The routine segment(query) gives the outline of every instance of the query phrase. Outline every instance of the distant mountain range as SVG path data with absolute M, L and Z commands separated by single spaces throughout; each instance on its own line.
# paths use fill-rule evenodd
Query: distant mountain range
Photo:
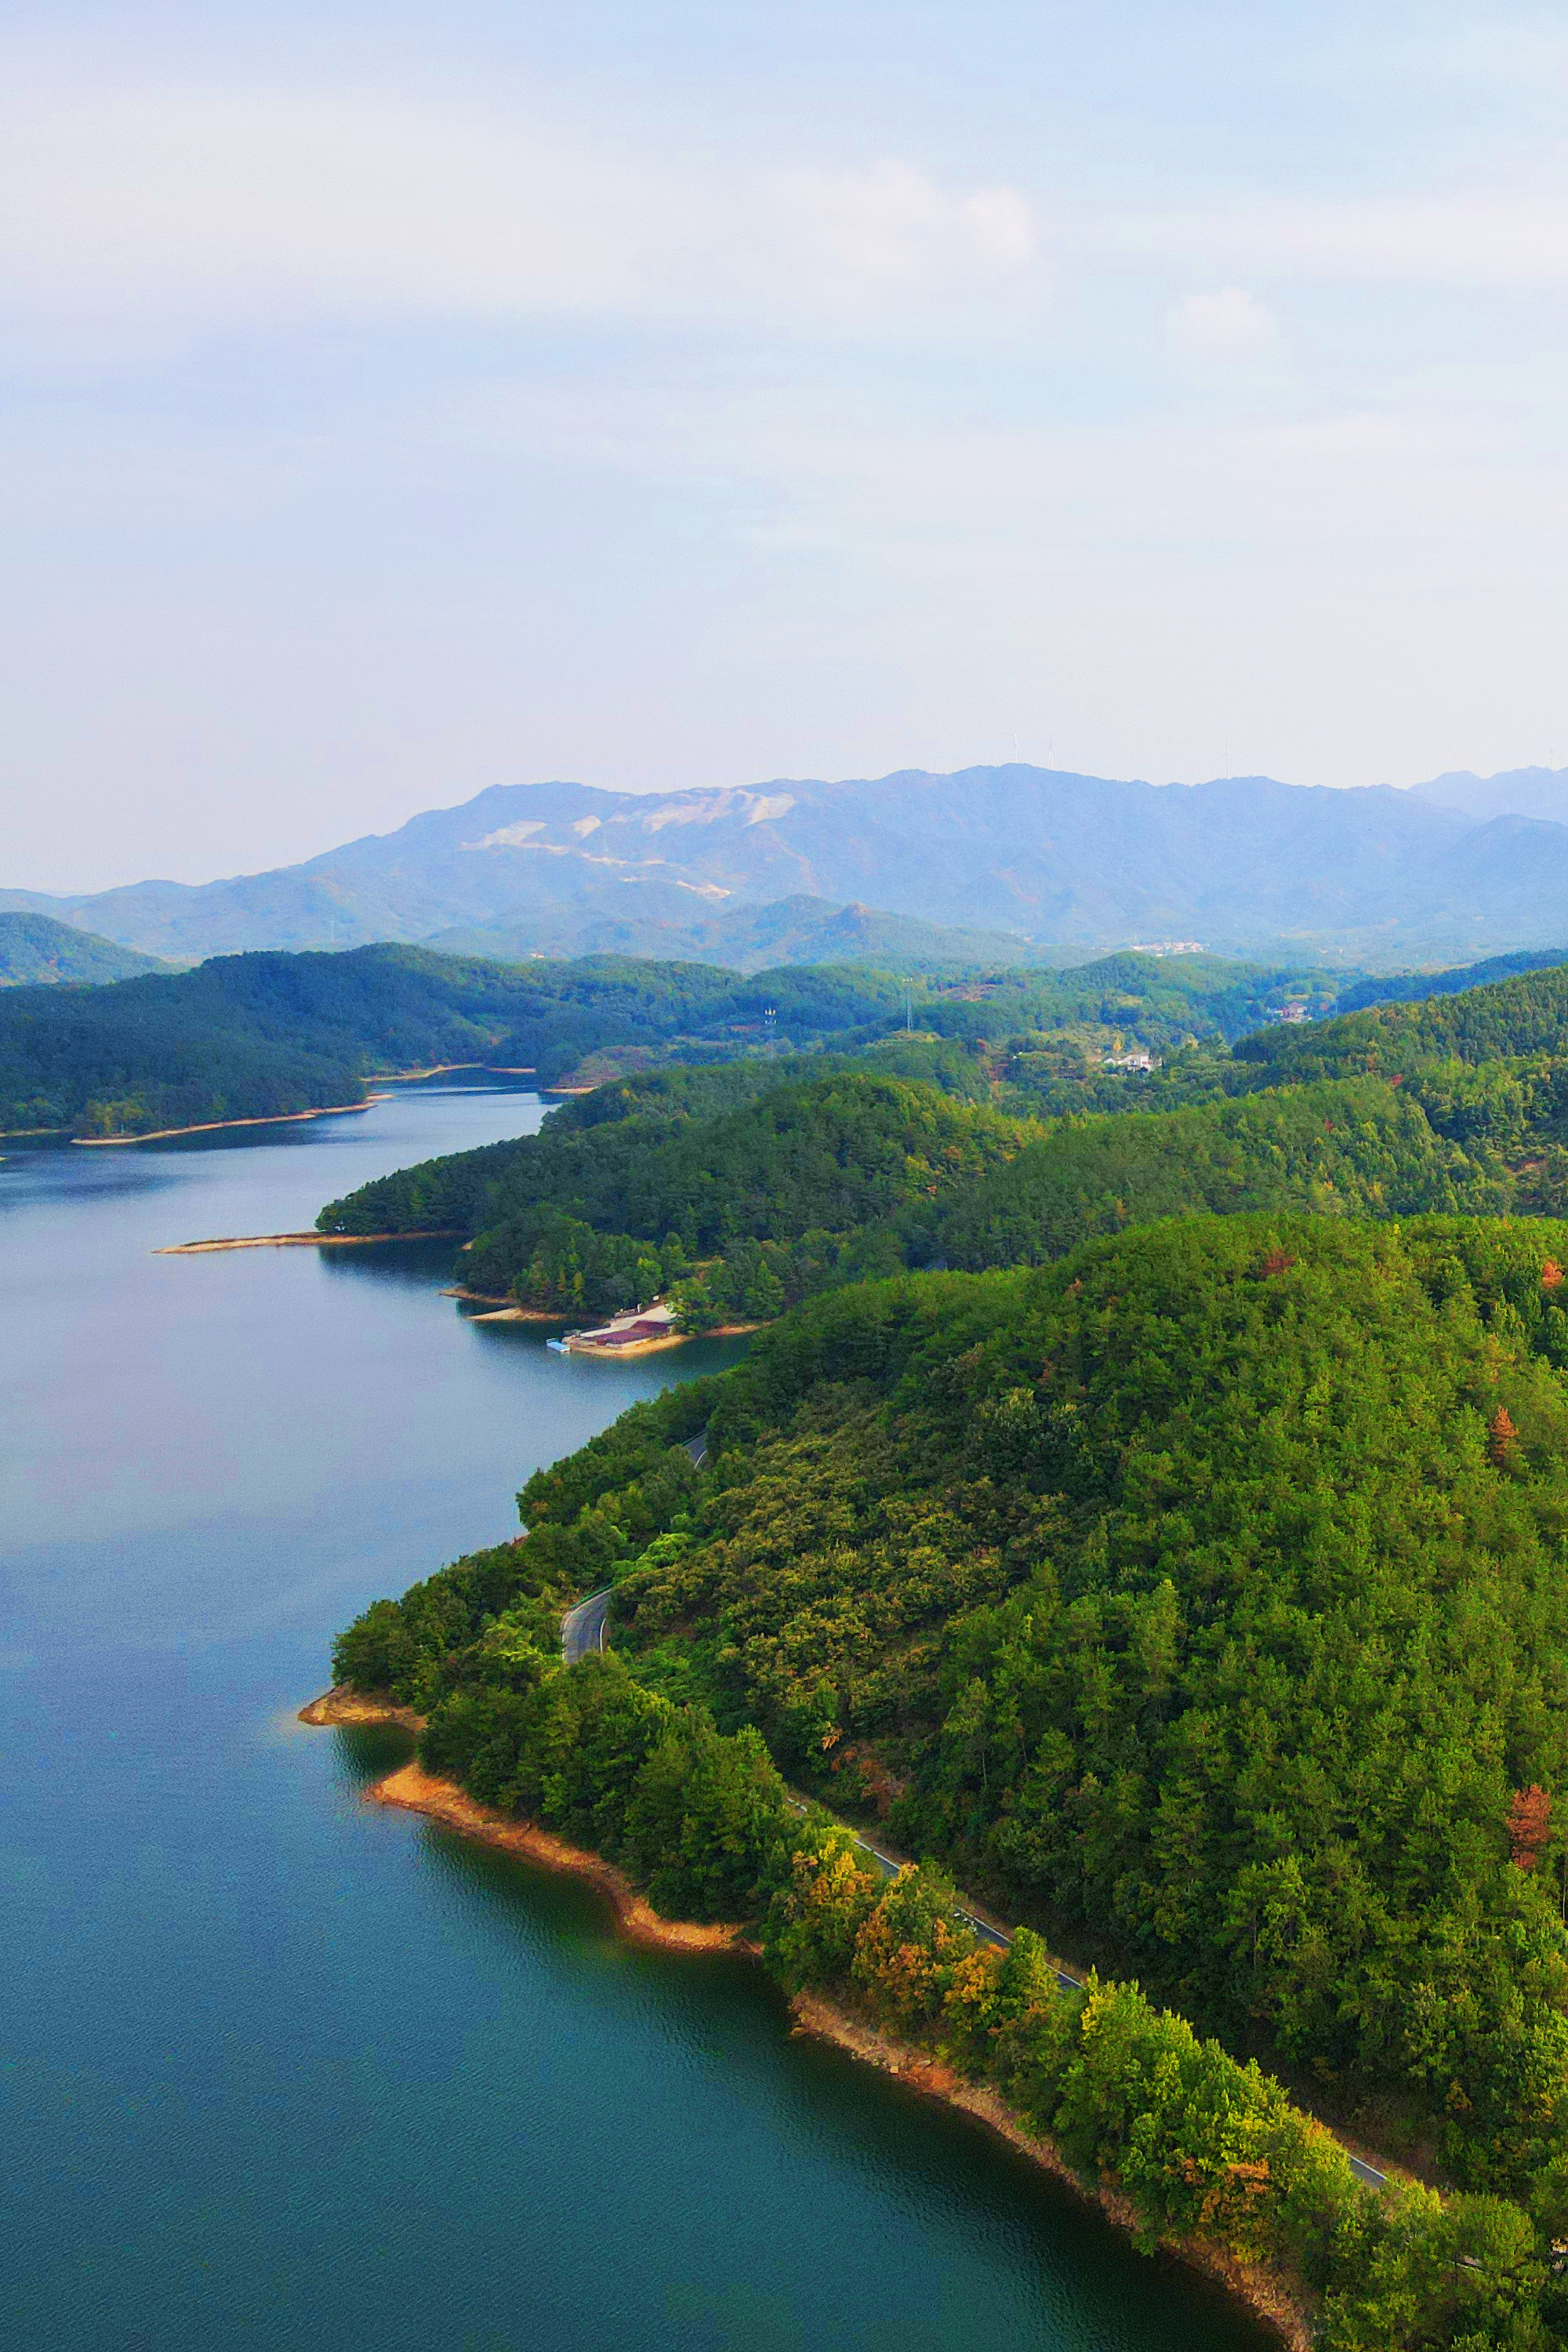
M 146 952 L 184 960 L 241 948 L 331 946 L 414 940 L 508 957 L 605 950 L 752 965 L 828 958 L 997 961 L 1185 940 L 1223 953 L 1315 956 L 1374 969 L 1555 944 L 1568 928 L 1568 772 L 1532 769 L 1490 778 L 1449 774 L 1412 790 L 1301 788 L 1255 776 L 1187 787 L 1114 781 L 1015 764 L 939 775 L 912 770 L 869 782 L 792 782 L 644 795 L 560 782 L 500 787 L 289 868 L 198 886 L 150 881 L 75 898 L 0 890 L 0 908 L 46 915 Z
M 1568 825 L 1568 772 L 1530 766 L 1481 778 L 1469 772 L 1450 772 L 1411 789 L 1411 797 L 1465 814 L 1479 823 L 1508 815 L 1530 817 Z

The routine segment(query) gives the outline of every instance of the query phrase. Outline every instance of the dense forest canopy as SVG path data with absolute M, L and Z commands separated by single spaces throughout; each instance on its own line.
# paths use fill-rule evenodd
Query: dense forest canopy
M 456 1229 L 468 1235 L 462 1269 L 469 1286 L 545 1310 L 603 1312 L 668 1290 L 695 1328 L 732 1318 L 760 1319 L 848 1278 L 940 1264 L 975 1269 L 1049 1261 L 1087 1238 L 1170 1215 L 1268 1208 L 1342 1216 L 1568 1210 L 1568 1150 L 1557 1138 L 1568 1096 L 1568 1065 L 1542 1055 L 1473 1064 L 1410 1055 L 1390 1078 L 1365 1074 L 1366 1045 L 1340 1034 L 1387 1016 L 1370 1013 L 1306 1030 L 1279 1047 L 1272 1031 L 1230 1055 L 1202 1050 L 1152 1079 L 1122 1078 L 1120 1113 L 1081 1108 L 1044 1119 L 1019 1112 L 1060 1098 L 1021 1087 L 1010 1066 L 953 1043 L 892 1035 L 849 1060 L 748 1061 L 721 1071 L 667 1071 L 606 1087 L 550 1118 L 541 1135 L 402 1171 L 321 1211 L 323 1230 L 353 1233 Z M 1489 1015 L 1479 1034 L 1509 1035 Z M 1079 1099 L 1104 1101 L 1105 1081 Z M 1299 1062 L 1306 1082 L 1281 1082 Z
M 428 1713 L 425 1759 L 475 1791 L 616 1855 L 671 1911 L 761 1919 L 764 1950 L 786 1983 L 824 1984 L 1000 2089 L 1089 2179 L 1117 2181 L 1151 2232 L 1199 2229 L 1237 2252 L 1273 2250 L 1314 2293 L 1325 2347 L 1545 2347 L 1561 2296 L 1544 2258 L 1568 2224 L 1568 1227 L 1526 1221 L 1423 1218 L 1382 1223 L 1247 1214 L 1170 1221 L 1085 1246 L 1044 1271 L 916 1276 L 847 1287 L 779 1322 L 736 1370 L 645 1402 L 522 1491 L 527 1541 L 479 1555 L 368 1611 L 337 1644 L 339 1677 Z M 1071 1954 L 1127 1973 L 1245 2053 L 1271 2056 L 1311 2103 L 1469 2194 L 1359 2191 L 1337 2151 L 1260 2075 L 1126 1985 L 1065 1996 L 1029 1933 L 1005 1960 L 976 1947 L 941 1874 L 922 1866 L 884 1892 L 829 1822 L 786 1808 L 777 1770 L 930 1857 Z M 555 1645 L 561 1608 L 609 1580 L 616 1657 L 563 1670 Z
M 1568 969 L 1557 965 L 1465 992 L 1383 1003 L 1310 1025 L 1269 1029 L 1243 1039 L 1235 1049 L 1244 1064 L 1267 1066 L 1274 1081 L 1366 1072 L 1393 1076 L 1411 1073 L 1431 1064 L 1455 1063 L 1469 1067 L 1501 1059 L 1568 1055 Z
M 1551 1809 L 1526 1870 L 1511 1826 L 1521 1790 L 1563 1790 L 1568 1772 L 1568 1341 L 1560 1225 L 1437 1218 L 1387 1224 L 1246 1216 L 1175 1221 L 1085 1246 L 1058 1266 L 1029 1274 L 921 1276 L 847 1287 L 784 1320 L 728 1380 L 644 1407 L 524 1490 L 530 1572 L 572 1591 L 614 1578 L 617 1644 L 653 1687 L 705 1701 L 721 1725 L 754 1724 L 785 1769 L 848 1804 L 889 1810 L 893 1832 L 952 1860 L 971 1883 L 1101 1956 L 1432 2154 L 1456 2176 L 1543 2201 L 1555 2227 L 1568 2221 L 1568 1945 L 1561 1915 L 1568 1822 Z M 416 1602 L 379 1620 L 382 1652 L 359 1666 L 428 1703 L 456 1638 Z M 679 1440 L 706 1421 L 710 1469 L 698 1474 Z
M 911 1226 L 928 1222 L 944 1200 L 1020 1149 L 1037 1129 L 925 1083 L 837 1063 L 816 1076 L 806 1061 L 784 1068 L 753 1062 L 608 1087 L 552 1118 L 538 1136 L 437 1160 L 375 1182 L 321 1212 L 322 1230 L 345 1233 L 466 1228 L 474 1234 L 460 1261 L 465 1284 L 568 1313 L 643 1302 L 674 1282 L 692 1324 L 764 1318 L 809 1291 L 872 1267 L 901 1264 Z
M 150 974 L 106 987 L 15 987 L 0 1000 L 0 1126 L 133 1133 L 205 1120 L 261 1116 L 362 1099 L 364 1078 L 389 1070 L 476 1060 L 534 1073 L 542 1087 L 582 1087 L 661 1067 L 817 1051 L 869 1052 L 918 1027 L 927 1055 L 970 1063 L 990 1088 L 1002 1075 L 1033 1102 L 1044 1087 L 1066 1085 L 1077 1103 L 1106 1058 L 1129 1042 L 1161 1051 L 1192 1039 L 1232 1037 L 1261 1017 L 1277 982 L 1303 1001 L 1315 983 L 1206 959 L 1110 958 L 1076 971 L 898 979 L 864 966 L 781 968 L 746 977 L 713 967 L 606 956 L 510 965 L 405 947 L 373 947 L 339 954 L 252 953 L 216 959 L 187 973 Z
M 68 982 L 103 983 L 169 969 L 159 960 L 38 913 L 19 911 L 0 911 L 0 987 L 8 988 Z
M 905 1034 L 839 1055 L 656 1074 L 605 1087 L 554 1117 L 539 1137 L 401 1173 L 322 1214 L 343 1229 L 452 1221 L 473 1237 L 462 1263 L 521 1298 L 662 1284 L 696 1325 L 742 1298 L 771 1325 L 736 1371 L 642 1404 L 519 1496 L 529 1538 L 374 1607 L 339 1643 L 339 1674 L 430 1712 L 427 1755 L 486 1799 L 560 1821 L 678 1899 L 758 1916 L 770 1962 L 924 2035 L 1163 2215 L 1214 2165 L 1262 2165 L 1232 2246 L 1263 2225 L 1316 2293 L 1325 2346 L 1544 2346 L 1568 2194 L 1568 1224 L 1518 1213 L 1568 1204 L 1568 971 L 1540 971 L 1481 988 L 1182 1048 L 1103 1110 L 1104 1076 L 1015 1035 Z M 1119 2020 L 1088 2133 L 1077 2072 L 1100 1995 L 1035 2009 L 1020 2042 L 994 1958 L 976 1955 L 934 1863 L 1068 1953 L 1138 1981 L 1102 1996 Z M 1462 2194 L 1369 2210 L 1335 2187 L 1302 2222 L 1282 2098 L 1249 2053 L 1359 2137 Z M 857 1877 L 852 1853 L 779 1808 L 773 1769 L 928 1860 L 896 1899 Z M 590 1682 L 552 1662 L 560 1609 L 607 1581 L 617 1663 Z M 1151 1995 L 1224 2039 L 1211 2063 L 1179 2016 L 1152 2023 Z M 1176 2086 L 1215 2066 L 1205 2123 Z M 1487 2308 L 1460 2309 L 1459 2272 L 1487 2281 Z
M 380 1072 L 453 1062 L 487 1062 L 535 1072 L 542 1086 L 554 1085 L 605 1044 L 636 1056 L 679 1037 L 689 1057 L 726 1057 L 786 1040 L 881 1032 L 905 1015 L 904 986 L 868 971 L 773 972 L 749 982 L 700 966 L 665 966 L 605 957 L 574 964 L 508 966 L 389 946 L 343 953 L 254 954 L 216 959 L 188 973 L 149 976 L 102 988 L 20 987 L 0 997 L 0 1126 L 70 1128 L 84 1133 L 132 1132 L 202 1120 L 269 1114 L 363 1099 L 364 1079 Z
M 1415 1100 L 1376 1080 L 1359 1078 L 1276 1089 L 1197 1107 L 1068 1118 L 955 1194 L 933 1225 L 934 1253 L 954 1266 L 974 1269 L 1049 1262 L 1088 1237 L 1166 1216 L 1266 1208 L 1310 1211 L 1339 1217 L 1507 1205 L 1507 1187 L 1436 1131 Z

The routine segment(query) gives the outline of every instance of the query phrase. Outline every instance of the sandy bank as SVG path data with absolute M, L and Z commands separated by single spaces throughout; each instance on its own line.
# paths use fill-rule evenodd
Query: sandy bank
M 144 1133 L 71 1138 L 73 1144 L 85 1148 L 121 1147 L 188 1135 L 275 1124 L 289 1123 L 364 1111 L 388 1097 L 374 1093 L 360 1103 L 316 1108 L 295 1113 L 208 1122 Z
M 533 1066 L 496 1066 L 481 1062 L 465 1062 L 432 1066 L 428 1067 L 373 1074 L 368 1082 L 372 1084 L 417 1081 L 446 1074 L 479 1070 L 489 1075 L 532 1076 L 536 1074 Z
M 366 1790 L 366 1801 L 423 1814 L 461 1832 L 595 1885 L 613 1901 L 620 1931 L 642 1946 L 686 1952 L 731 1950 L 757 1953 L 738 1926 L 671 1921 L 659 1915 L 624 1874 L 600 1855 L 577 1848 L 550 1832 L 482 1807 L 456 1784 L 427 1773 L 413 1760 Z M 395 1723 L 416 1733 L 424 1728 L 424 1717 L 389 1699 L 335 1687 L 298 1712 L 300 1721 L 315 1727 Z
M 924 2095 L 965 2112 L 1085 2200 L 1097 2205 L 1117 2227 L 1131 2235 L 1139 2227 L 1132 2202 L 1110 2183 L 1089 2189 L 1051 2142 L 1030 2136 L 994 2090 L 964 2081 L 952 2068 L 896 2041 L 814 1992 L 795 1995 L 791 2004 L 795 2032 L 833 2043 Z M 1165 2249 L 1184 2263 L 1218 2281 L 1276 2333 L 1291 2352 L 1311 2352 L 1313 2338 L 1307 2305 L 1286 2284 L 1258 2266 L 1198 2242 L 1165 2242 Z
M 469 1318 L 470 1322 L 489 1323 L 500 1321 L 559 1325 L 569 1318 L 558 1311 L 527 1308 L 511 1303 Z
M 244 1237 L 218 1237 L 159 1247 L 153 1255 L 185 1255 L 266 1247 L 306 1246 L 327 1247 L 367 1246 L 379 1244 L 457 1238 L 461 1229 L 429 1229 L 418 1231 L 369 1234 L 337 1234 L 310 1232 L 289 1233 Z
M 298 1711 L 298 1721 L 314 1727 L 396 1724 L 416 1735 L 425 1727 L 425 1717 L 411 1708 L 399 1706 L 387 1695 L 365 1695 L 338 1685 Z
M 370 1801 L 422 1813 L 460 1832 L 519 1854 L 549 1869 L 584 1880 L 611 1897 L 620 1930 L 632 1941 L 646 1947 L 683 1951 L 755 1950 L 738 1926 L 671 1921 L 659 1915 L 623 1874 L 602 1857 L 576 1847 L 544 1830 L 493 1812 L 475 1801 L 457 1785 L 427 1774 L 416 1762 L 410 1762 L 367 1791 Z
M 610 1897 L 621 1932 L 646 1948 L 681 1952 L 734 1951 L 760 1959 L 760 1948 L 737 1926 L 671 1921 L 658 1914 L 623 1873 L 604 1859 L 542 1830 L 484 1808 L 458 1787 L 411 1761 L 366 1790 L 366 1801 L 418 1812 L 460 1832 L 589 1883 Z M 963 2111 L 1131 2235 L 1138 2222 L 1131 2202 L 1110 2183 L 1087 2188 L 1052 2143 L 1029 2135 L 994 2090 L 967 2082 L 951 2067 L 890 2037 L 816 1993 L 806 1992 L 791 2000 L 794 2032 L 828 2042 L 923 2095 Z M 1196 2241 L 1167 2242 L 1166 2252 L 1218 2283 L 1271 2329 L 1289 2352 L 1311 2352 L 1312 2332 L 1307 2305 L 1288 2282 L 1252 2263 Z M 300 1711 L 300 1721 L 313 1725 L 397 1723 L 417 1733 L 425 1718 L 390 1700 L 334 1688 Z

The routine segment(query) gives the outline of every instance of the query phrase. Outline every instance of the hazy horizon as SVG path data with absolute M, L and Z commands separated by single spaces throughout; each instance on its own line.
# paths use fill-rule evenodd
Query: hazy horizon
M 1555 762 L 1568 745 L 1556 699 L 1567 467 L 1560 416 L 1568 177 L 1558 134 L 1568 37 L 1530 10 L 1326 7 L 1074 10 L 1013 0 L 803 7 L 760 18 L 688 0 L 657 15 L 599 0 L 574 11 L 288 0 L 253 8 L 16 0 L 0 47 L 0 359 L 6 383 L 2 883 L 46 891 L 266 871 L 523 775 L 641 791 L 1006 761 L 1160 781 L 1247 772 L 1343 786 Z
M 315 857 L 349 845 L 352 839 L 381 838 L 397 832 L 417 816 L 459 809 L 491 789 L 525 789 L 565 782 L 591 790 L 637 792 L 653 798 L 663 793 L 672 797 L 683 792 L 739 790 L 761 793 L 806 784 L 874 782 L 882 778 L 816 778 L 776 776 L 686 785 L 595 785 L 582 778 L 531 778 L 514 783 L 483 784 L 454 800 L 431 803 L 428 807 L 414 810 L 385 825 L 369 827 L 361 835 L 326 841 L 297 858 L 272 858 L 254 866 L 226 874 L 174 875 L 147 871 L 117 875 L 110 880 L 90 884 L 37 884 L 22 877 L 0 876 L 0 889 L 28 890 L 66 898 L 143 882 L 180 882 L 195 887 L 207 882 L 241 879 L 310 861 Z M 1090 776 L 1087 772 L 1056 771 L 1059 774 L 1082 773 L 1086 782 L 1134 783 L 1175 791 L 1191 790 L 1220 782 L 1288 783 L 1290 780 L 1258 775 L 1191 778 L 1110 778 Z M 1559 772 L 1527 763 L 1512 772 L 1568 776 L 1568 771 Z M 1406 792 L 1436 778 L 1420 778 L 1408 784 L 1384 787 Z M 964 771 L 882 771 L 883 776 L 902 772 L 942 774 Z M 1036 763 L 985 763 L 1001 769 L 1012 764 L 1037 767 Z M 1447 771 L 1445 775 L 1469 772 Z M 1360 789 L 1346 785 L 1336 789 Z

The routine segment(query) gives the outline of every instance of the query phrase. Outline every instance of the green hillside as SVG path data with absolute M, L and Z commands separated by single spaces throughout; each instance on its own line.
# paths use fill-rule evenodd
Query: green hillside
M 474 1236 L 459 1260 L 463 1282 L 545 1309 L 599 1311 L 638 1302 L 668 1289 L 692 1328 L 735 1319 L 764 1319 L 825 1285 L 900 1264 L 910 1245 L 906 1232 L 973 1180 L 1019 1150 L 1036 1129 L 923 1084 L 835 1061 L 827 1068 L 750 1062 L 614 1086 L 552 1117 L 539 1135 L 425 1164 L 370 1184 L 320 1213 L 323 1232 L 393 1232 L 456 1227 Z
M 187 973 L 151 976 L 65 994 L 54 987 L 17 988 L 0 997 L 0 1127 L 66 1127 L 86 1133 L 136 1132 L 205 1120 L 267 1115 L 362 1099 L 364 1078 L 378 1072 L 452 1062 L 489 1062 L 533 1069 L 546 1087 L 570 1076 L 584 1058 L 609 1045 L 636 1058 L 666 1059 L 673 1039 L 689 1056 L 717 1058 L 891 1026 L 905 1006 L 902 985 L 877 973 L 820 971 L 771 973 L 759 982 L 698 966 L 664 966 L 603 958 L 572 965 L 501 965 L 393 946 L 339 954 L 252 954 L 215 959 Z
M 835 1049 L 897 1053 L 904 1075 L 932 1075 L 951 1091 L 996 1095 L 1001 1108 L 1103 1108 L 1123 1098 L 1129 1080 L 1101 1064 L 1127 1044 L 1158 1052 L 1241 1034 L 1281 989 L 1319 1005 L 1332 992 L 1327 982 L 1194 958 L 1114 957 L 1074 973 L 1009 972 L 900 978 L 862 963 L 775 967 L 749 977 L 712 966 L 611 956 L 510 964 L 380 945 L 341 953 L 257 953 L 216 958 L 186 973 L 160 971 L 61 997 L 54 986 L 17 985 L 0 997 L 0 1125 L 121 1133 L 359 1100 L 369 1075 L 447 1062 L 489 1062 L 534 1072 L 542 1087 L 578 1089 L 660 1069 Z M 0 917 L 36 948 L 40 917 Z M 49 939 L 75 943 L 87 936 L 43 923 Z
M 862 1040 L 856 1055 L 659 1072 L 587 1097 L 528 1140 L 405 1171 L 322 1213 L 325 1223 L 449 1222 L 474 1237 L 461 1263 L 519 1297 L 606 1303 L 663 1285 L 698 1326 L 720 1307 L 776 1317 L 737 1370 L 638 1406 L 519 1496 L 528 1543 L 476 1558 L 369 1612 L 338 1645 L 339 1674 L 431 1711 L 426 1759 L 475 1790 L 611 1852 L 670 1904 L 752 1917 L 784 1980 L 818 1985 L 994 2086 L 1094 2179 L 1113 2179 L 1155 2238 L 1175 2217 L 1278 2260 L 1309 2289 L 1324 2347 L 1546 2347 L 1568 2331 L 1557 2264 L 1568 2213 L 1568 1223 L 1519 1213 L 1568 1200 L 1568 971 L 1538 970 L 1488 986 L 1174 1049 L 1160 1073 L 1119 1083 L 995 1022 L 1005 979 L 958 1000 L 957 1034 Z M 1020 2025 L 1005 1964 L 977 1948 L 941 1872 L 1120 1984 L 1045 1992 Z M 826 1826 L 800 1825 L 773 1771 L 924 1860 L 883 1895 Z M 1362 2190 L 1259 2063 L 1356 2141 L 1444 2189 Z M 608 1582 L 616 1664 L 564 1672 L 552 1661 L 559 1608 Z
M 1568 1822 L 1551 1821 L 1527 1870 L 1510 1832 L 1519 1790 L 1568 1787 L 1567 1392 L 1563 1226 L 1425 1219 L 1398 1228 L 1254 1217 L 1192 1219 L 1089 1245 L 1048 1272 L 856 1286 L 790 1317 L 704 1398 L 636 1408 L 605 1438 L 529 1484 L 521 1511 L 565 1584 L 615 1577 L 616 1642 L 637 1672 L 763 1730 L 782 1766 L 852 1808 L 890 1809 L 890 1832 L 952 1860 L 965 1878 L 1280 2061 L 1460 2179 L 1542 2199 L 1555 2226 L 1568 2221 L 1568 1949 L 1560 1905 Z M 704 1412 L 712 1473 L 690 1477 L 662 1449 Z
M 538 1135 L 416 1166 L 374 1182 L 320 1213 L 322 1231 L 357 1233 L 457 1229 L 469 1236 L 459 1264 L 466 1285 L 546 1310 L 605 1312 L 668 1291 L 690 1325 L 765 1318 L 842 1281 L 939 1263 L 974 1269 L 1048 1262 L 1088 1238 L 1165 1216 L 1268 1208 L 1347 1217 L 1510 1207 L 1521 1187 L 1501 1167 L 1439 1134 L 1413 1094 L 1365 1077 L 1277 1089 L 1170 1110 L 1028 1120 L 988 1107 L 986 1096 L 1017 1099 L 1018 1089 L 989 1078 L 984 1057 L 915 1046 L 904 1054 L 898 1038 L 854 1061 L 742 1064 L 622 1082 L 554 1114 Z M 946 1081 L 882 1070 L 884 1058 Z
M 42 915 L 18 911 L 0 912 L 0 988 L 67 982 L 104 983 L 169 969 L 162 961 Z
M 1546 2242 L 1568 2233 L 1568 1226 L 1428 1217 L 1400 1223 L 1249 1215 L 1175 1220 L 1086 1245 L 1051 1269 L 853 1285 L 780 1321 L 734 1372 L 642 1404 L 519 1496 L 529 1542 L 479 1556 L 370 1611 L 338 1644 L 339 1675 L 434 1712 L 425 1755 L 480 1794 L 614 1852 L 672 1908 L 764 1918 L 764 1942 L 787 1979 L 827 1982 L 959 2068 L 986 2073 L 1093 2178 L 1120 2182 L 1138 2210 L 1287 2257 L 1318 2296 L 1325 2346 L 1545 2347 Z M 1221 2035 L 1209 2091 L 1196 2090 L 1196 2044 L 1124 1991 L 1064 1997 L 1043 1964 L 1026 2048 L 1008 2037 L 1005 1988 L 929 1872 L 902 1880 L 889 1914 L 847 1850 L 785 1812 L 767 1758 L 784 1773 L 1047 1936 Z M 1252 2053 L 1364 2142 L 1473 2197 L 1412 2204 L 1319 2170 L 1310 2223 L 1279 2090 L 1234 2062 Z M 552 1664 L 554 1611 L 608 1580 L 617 1666 Z M 1181 2182 L 1225 2180 L 1228 2161 L 1263 2159 L 1248 2201 L 1182 2206 Z M 1119 2020 L 1093 2095 L 1072 2052 L 1104 1999 Z
M 1487 959 L 1478 963 L 1435 971 L 1398 973 L 1352 982 L 1342 990 L 1335 1009 L 1345 1013 L 1382 1003 L 1422 1000 L 1433 995 L 1457 993 L 1539 970 L 1548 969 L 1568 962 L 1568 949 L 1518 951 Z

